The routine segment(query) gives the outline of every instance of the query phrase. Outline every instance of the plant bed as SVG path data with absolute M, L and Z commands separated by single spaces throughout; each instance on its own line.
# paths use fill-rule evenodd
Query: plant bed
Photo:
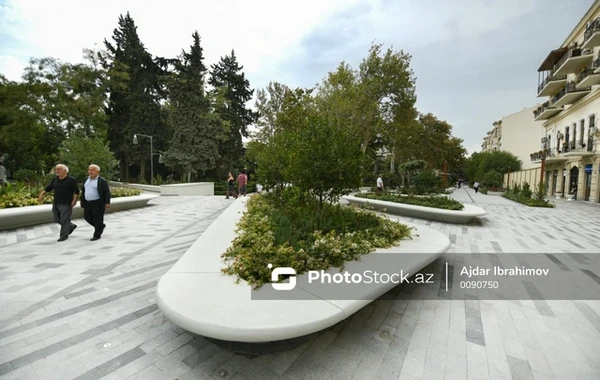
M 248 202 L 248 210 L 241 219 L 239 223 L 238 237 L 234 240 L 231 247 L 223 254 L 223 258 L 233 261 L 224 273 L 235 276 L 259 287 L 270 280 L 269 263 L 276 267 L 293 267 L 299 275 L 308 270 L 325 270 L 331 267 L 343 267 L 345 262 L 359 259 L 361 255 L 371 252 L 378 248 L 386 248 L 398 245 L 402 239 L 411 238 L 411 228 L 365 210 L 337 205 L 325 204 L 321 215 L 315 215 L 310 204 L 304 207 L 294 204 L 285 204 L 269 193 L 268 195 L 253 197 Z
M 373 267 L 373 260 L 381 259 L 382 255 L 393 255 L 397 264 L 397 269 L 417 273 L 446 252 L 450 246 L 449 237 L 428 227 L 401 224 L 366 211 L 334 207 L 342 216 L 335 220 L 344 220 L 347 228 L 385 220 L 377 235 L 381 241 L 357 243 L 360 233 L 350 234 L 347 239 L 323 238 L 316 240 L 294 230 L 300 228 L 310 231 L 309 221 L 301 222 L 288 221 L 293 224 L 285 228 L 278 223 L 297 214 L 291 209 L 291 215 L 266 202 L 263 195 L 238 198 L 217 218 L 169 271 L 161 277 L 157 286 L 156 297 L 159 308 L 169 320 L 190 332 L 221 341 L 254 343 L 271 342 L 284 342 L 288 339 L 303 337 L 330 327 L 344 320 L 387 292 L 398 284 L 377 284 L 377 290 L 365 297 L 358 296 L 354 299 L 333 299 L 317 295 L 301 285 L 307 274 L 297 274 L 297 287 L 284 293 L 284 299 L 253 299 L 252 294 L 274 291 L 268 284 L 253 290 L 258 285 L 269 279 L 267 264 L 297 266 L 299 270 L 306 267 L 293 252 L 301 246 L 310 247 L 307 240 L 320 241 L 323 247 L 339 247 L 341 251 L 320 249 L 311 253 L 319 253 L 311 261 L 315 266 L 330 267 L 329 273 L 339 272 L 327 258 L 348 268 L 362 271 Z M 400 240 L 400 245 L 362 255 L 360 252 L 376 245 L 383 245 L 414 232 L 415 226 L 418 233 L 410 239 Z M 275 244 L 286 234 L 290 235 L 291 243 Z M 358 216 L 359 222 L 344 217 Z M 346 261 L 360 256 L 360 260 Z M 306 257 L 306 253 L 300 253 L 301 257 Z M 228 263 L 223 257 L 231 258 Z
M 474 218 L 486 215 L 485 210 L 480 207 L 472 205 L 463 205 L 456 201 L 441 197 L 422 198 L 416 197 L 382 196 L 376 195 L 372 196 L 360 194 L 341 197 L 352 205 L 358 205 L 398 215 L 450 223 L 455 223 L 459 224 L 468 223 Z M 462 208 L 458 209 L 460 207 L 453 202 L 459 203 Z M 441 207 L 452 207 L 456 209 L 443 208 Z
M 367 193 L 365 194 L 357 194 L 356 197 L 383 201 L 388 202 L 400 203 L 419 206 L 451 210 L 461 210 L 465 207 L 462 203 L 444 196 L 416 196 L 401 194 L 386 194 Z
M 529 197 L 529 198 L 522 195 L 517 195 L 510 193 L 506 192 L 501 195 L 508 199 L 531 207 L 535 207 L 554 208 L 555 204 L 545 199 L 541 200 Z

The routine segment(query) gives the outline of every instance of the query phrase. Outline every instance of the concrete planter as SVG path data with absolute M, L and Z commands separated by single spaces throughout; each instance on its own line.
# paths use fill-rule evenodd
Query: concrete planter
M 162 195 L 180 195 L 203 196 L 214 196 L 214 182 L 200 182 L 198 183 L 191 183 L 177 184 L 161 185 L 160 187 Z
M 362 198 L 360 198 L 352 195 L 341 197 L 351 204 L 360 205 L 365 205 L 367 204 L 376 210 L 384 210 L 389 213 L 397 215 L 405 216 L 450 223 L 461 224 L 468 223 L 474 218 L 486 215 L 486 211 L 477 206 L 469 205 L 464 205 L 463 210 L 450 210 L 421 206 L 392 202 Z
M 0 210 L 0 230 L 12 229 L 53 222 L 52 204 L 45 204 L 43 205 L 9 208 Z M 157 197 L 158 195 L 143 194 L 136 196 L 113 198 L 111 201 L 111 206 L 106 212 L 113 212 L 138 208 L 146 206 L 149 201 Z M 72 219 L 83 217 L 83 209 L 79 203 L 73 208 Z
M 177 325 L 191 332 L 207 337 L 227 341 L 255 343 L 279 341 L 308 335 L 332 326 L 355 313 L 378 297 L 384 294 L 398 284 L 376 284 L 370 290 L 367 297 L 356 300 L 340 300 L 323 298 L 303 288 L 302 283 L 306 281 L 307 273 L 297 276 L 297 286 L 288 292 L 285 299 L 251 299 L 252 286 L 242 280 L 236 284 L 237 277 L 223 274 L 220 270 L 227 265 L 221 257 L 235 237 L 236 224 L 241 217 L 246 207 L 247 198 L 239 198 L 230 205 L 208 228 L 179 260 L 159 281 L 156 292 L 157 304 L 166 317 Z M 400 246 L 381 250 L 362 256 L 361 260 L 345 263 L 345 268 L 360 271 L 371 268 L 374 260 L 382 259 L 377 255 L 393 255 L 398 264 L 398 268 L 413 274 L 425 267 L 445 253 L 451 245 L 447 236 L 428 227 L 419 226 L 412 240 L 403 240 Z M 257 292 L 269 291 L 270 285 L 266 284 Z M 332 274 L 339 269 L 329 269 Z

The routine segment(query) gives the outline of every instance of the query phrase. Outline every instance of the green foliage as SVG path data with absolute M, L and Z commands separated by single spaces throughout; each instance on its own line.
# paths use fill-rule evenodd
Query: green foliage
M 448 197 L 442 196 L 409 196 L 397 195 L 385 193 L 381 194 L 373 193 L 362 193 L 360 194 L 356 194 L 356 197 L 398 203 L 427 207 L 451 210 L 462 210 L 465 206 L 461 203 Z
M 543 183 L 536 185 L 535 193 L 530 189 L 530 185 L 526 182 L 524 182 L 522 188 L 517 185 L 512 189 L 508 189 L 502 194 L 505 198 L 533 207 L 543 207 L 554 208 L 555 204 L 544 198 L 547 192 L 547 186 Z
M 222 270 L 225 274 L 233 275 L 259 287 L 270 281 L 270 271 L 266 265 L 293 267 L 299 275 L 310 270 L 325 270 L 331 267 L 343 268 L 346 261 L 356 260 L 378 248 L 385 248 L 397 245 L 402 239 L 411 238 L 411 228 L 373 213 L 356 208 L 337 205 L 326 205 L 323 211 L 323 219 L 314 216 L 310 202 L 306 204 L 297 190 L 286 189 L 284 198 L 277 197 L 272 194 L 254 196 L 248 200 L 246 211 L 238 223 L 237 235 L 232 245 L 221 257 L 231 260 L 228 267 Z
M 504 175 L 496 170 L 493 169 L 484 174 L 481 180 L 481 185 L 488 187 L 495 188 L 501 187 L 503 185 L 504 179 Z
M 192 35 L 193 41 L 189 52 L 183 52 L 181 57 L 176 62 L 176 71 L 169 80 L 170 98 L 171 104 L 168 121 L 173 132 L 169 148 L 164 154 L 165 164 L 190 178 L 196 174 L 203 174 L 215 168 L 219 159 L 219 143 L 227 139 L 227 124 L 221 118 L 219 114 L 211 111 L 216 108 L 216 104 L 223 101 L 223 94 L 217 91 L 212 94 L 205 94 L 205 77 L 207 70 L 203 62 L 203 50 L 200 44 L 200 35 L 196 32 Z
M 133 196 L 137 196 L 141 194 L 141 190 L 140 189 L 128 188 L 116 187 L 112 187 L 111 190 L 111 197 L 114 198 Z
M 100 175 L 111 181 L 114 177 L 115 169 L 118 163 L 106 142 L 100 138 L 90 138 L 79 135 L 74 135 L 73 137 L 64 141 L 59 151 L 59 161 L 69 167 L 69 175 L 73 176 L 80 181 L 84 179 L 88 174 L 88 168 L 90 164 L 95 164 L 99 166 L 101 170 Z
M 415 187 L 416 193 L 420 194 L 437 193 L 441 191 L 442 182 L 441 178 L 431 171 L 422 171 L 414 177 L 412 181 Z
M 347 194 L 360 186 L 363 158 L 359 137 L 348 132 L 345 127 L 329 122 L 318 114 L 312 106 L 310 95 L 300 89 L 293 93 L 289 93 L 284 101 L 284 110 L 278 117 L 281 127 L 257 155 L 259 169 L 257 173 L 260 182 L 266 185 L 281 187 L 285 183 L 292 184 L 308 196 L 314 196 L 319 202 L 318 213 L 324 202 L 336 202 L 341 195 Z
M 475 153 L 470 157 L 466 165 L 466 173 L 470 181 L 473 182 L 478 181 L 482 183 L 485 175 L 490 172 L 494 171 L 499 173 L 502 175 L 510 170 L 512 172 L 518 171 L 521 169 L 522 163 L 516 156 L 509 152 L 503 151 L 490 151 L 492 152 Z M 503 177 L 502 179 L 499 186 L 503 183 Z
M 250 89 L 250 84 L 242 71 L 243 67 L 239 65 L 233 49 L 230 55 L 223 56 L 218 63 L 211 66 L 211 74 L 208 83 L 214 88 L 214 92 L 221 93 L 224 99 L 220 106 L 215 107 L 216 113 L 228 124 L 228 130 L 224 139 L 220 140 L 218 150 L 220 158 L 216 165 L 230 170 L 243 159 L 244 151 L 242 137 L 249 137 L 248 126 L 256 121 L 257 114 L 246 106 L 247 102 L 251 100 L 254 90 Z
M 38 196 L 42 189 L 42 188 L 19 183 L 15 185 L 10 184 L 0 187 L 0 209 L 16 207 L 22 207 L 39 205 Z M 111 191 L 112 198 L 132 196 L 136 196 L 141 194 L 141 190 L 137 189 L 123 188 L 113 187 Z M 46 193 L 43 199 L 43 204 L 51 204 L 53 201 L 53 193 Z

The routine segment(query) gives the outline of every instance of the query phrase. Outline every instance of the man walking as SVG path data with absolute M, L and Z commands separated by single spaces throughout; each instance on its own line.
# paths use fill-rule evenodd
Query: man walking
M 61 225 L 59 242 L 67 240 L 69 235 L 77 228 L 76 224 L 71 223 L 72 208 L 76 205 L 79 193 L 79 189 L 75 178 L 68 175 L 68 167 L 62 164 L 58 164 L 55 168 L 55 172 L 56 176 L 49 185 L 44 188 L 40 193 L 38 197 L 40 204 L 47 192 L 54 191 L 54 199 L 52 209 L 54 221 Z
M 90 240 L 93 241 L 100 239 L 105 228 L 104 219 L 105 210 L 110 208 L 111 193 L 108 183 L 103 177 L 99 175 L 100 169 L 98 165 L 93 164 L 88 167 L 89 176 L 84 182 L 82 188 L 81 206 L 84 208 L 84 219 L 95 228 L 93 236 Z

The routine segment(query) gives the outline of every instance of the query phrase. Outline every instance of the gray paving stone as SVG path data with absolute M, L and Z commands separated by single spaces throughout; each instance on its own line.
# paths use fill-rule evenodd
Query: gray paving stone
M 0 294 L 11 294 L 11 302 L 0 304 L 0 377 L 5 378 L 40 378 L 40 373 L 59 378 L 101 378 L 112 379 L 169 378 L 190 379 L 325 378 L 348 379 L 353 378 L 406 379 L 437 378 L 454 379 L 481 378 L 478 372 L 485 371 L 490 379 L 509 379 L 525 372 L 535 379 L 569 378 L 594 379 L 600 368 L 600 359 L 593 354 L 600 349 L 600 301 L 477 301 L 445 300 L 440 288 L 440 301 L 414 301 L 415 287 L 397 287 L 356 314 L 293 350 L 250 358 L 228 352 L 203 338 L 186 332 L 165 319 L 153 303 L 153 291 L 159 278 L 203 232 L 229 203 L 220 197 L 161 197 L 153 201 L 157 206 L 106 215 L 108 228 L 100 246 L 90 249 L 88 237 L 92 230 L 84 221 L 65 245 L 55 244 L 58 228 L 52 224 L 18 231 L 0 232 Z M 600 207 L 579 202 L 558 202 L 554 210 L 528 208 L 500 197 L 481 195 L 465 187 L 451 196 L 484 207 L 489 215 L 466 225 L 460 226 L 409 218 L 398 218 L 437 229 L 449 236 L 452 244 L 447 254 L 427 269 L 440 274 L 442 261 L 449 261 L 451 267 L 462 265 L 460 254 L 488 256 L 492 263 L 499 263 L 504 253 L 523 252 L 544 254 L 561 271 L 576 270 L 600 286 L 598 274 L 584 268 L 593 262 L 582 254 L 600 252 L 595 235 Z M 81 363 L 60 369 L 61 364 L 78 357 Z M 50 368 L 50 363 L 56 363 L 53 371 L 35 373 L 34 369 Z M 579 220 L 589 221 L 582 227 L 576 227 Z M 45 255 L 35 254 L 42 244 Z M 113 347 L 102 347 L 109 340 Z M 39 273 L 26 273 L 33 268 Z

